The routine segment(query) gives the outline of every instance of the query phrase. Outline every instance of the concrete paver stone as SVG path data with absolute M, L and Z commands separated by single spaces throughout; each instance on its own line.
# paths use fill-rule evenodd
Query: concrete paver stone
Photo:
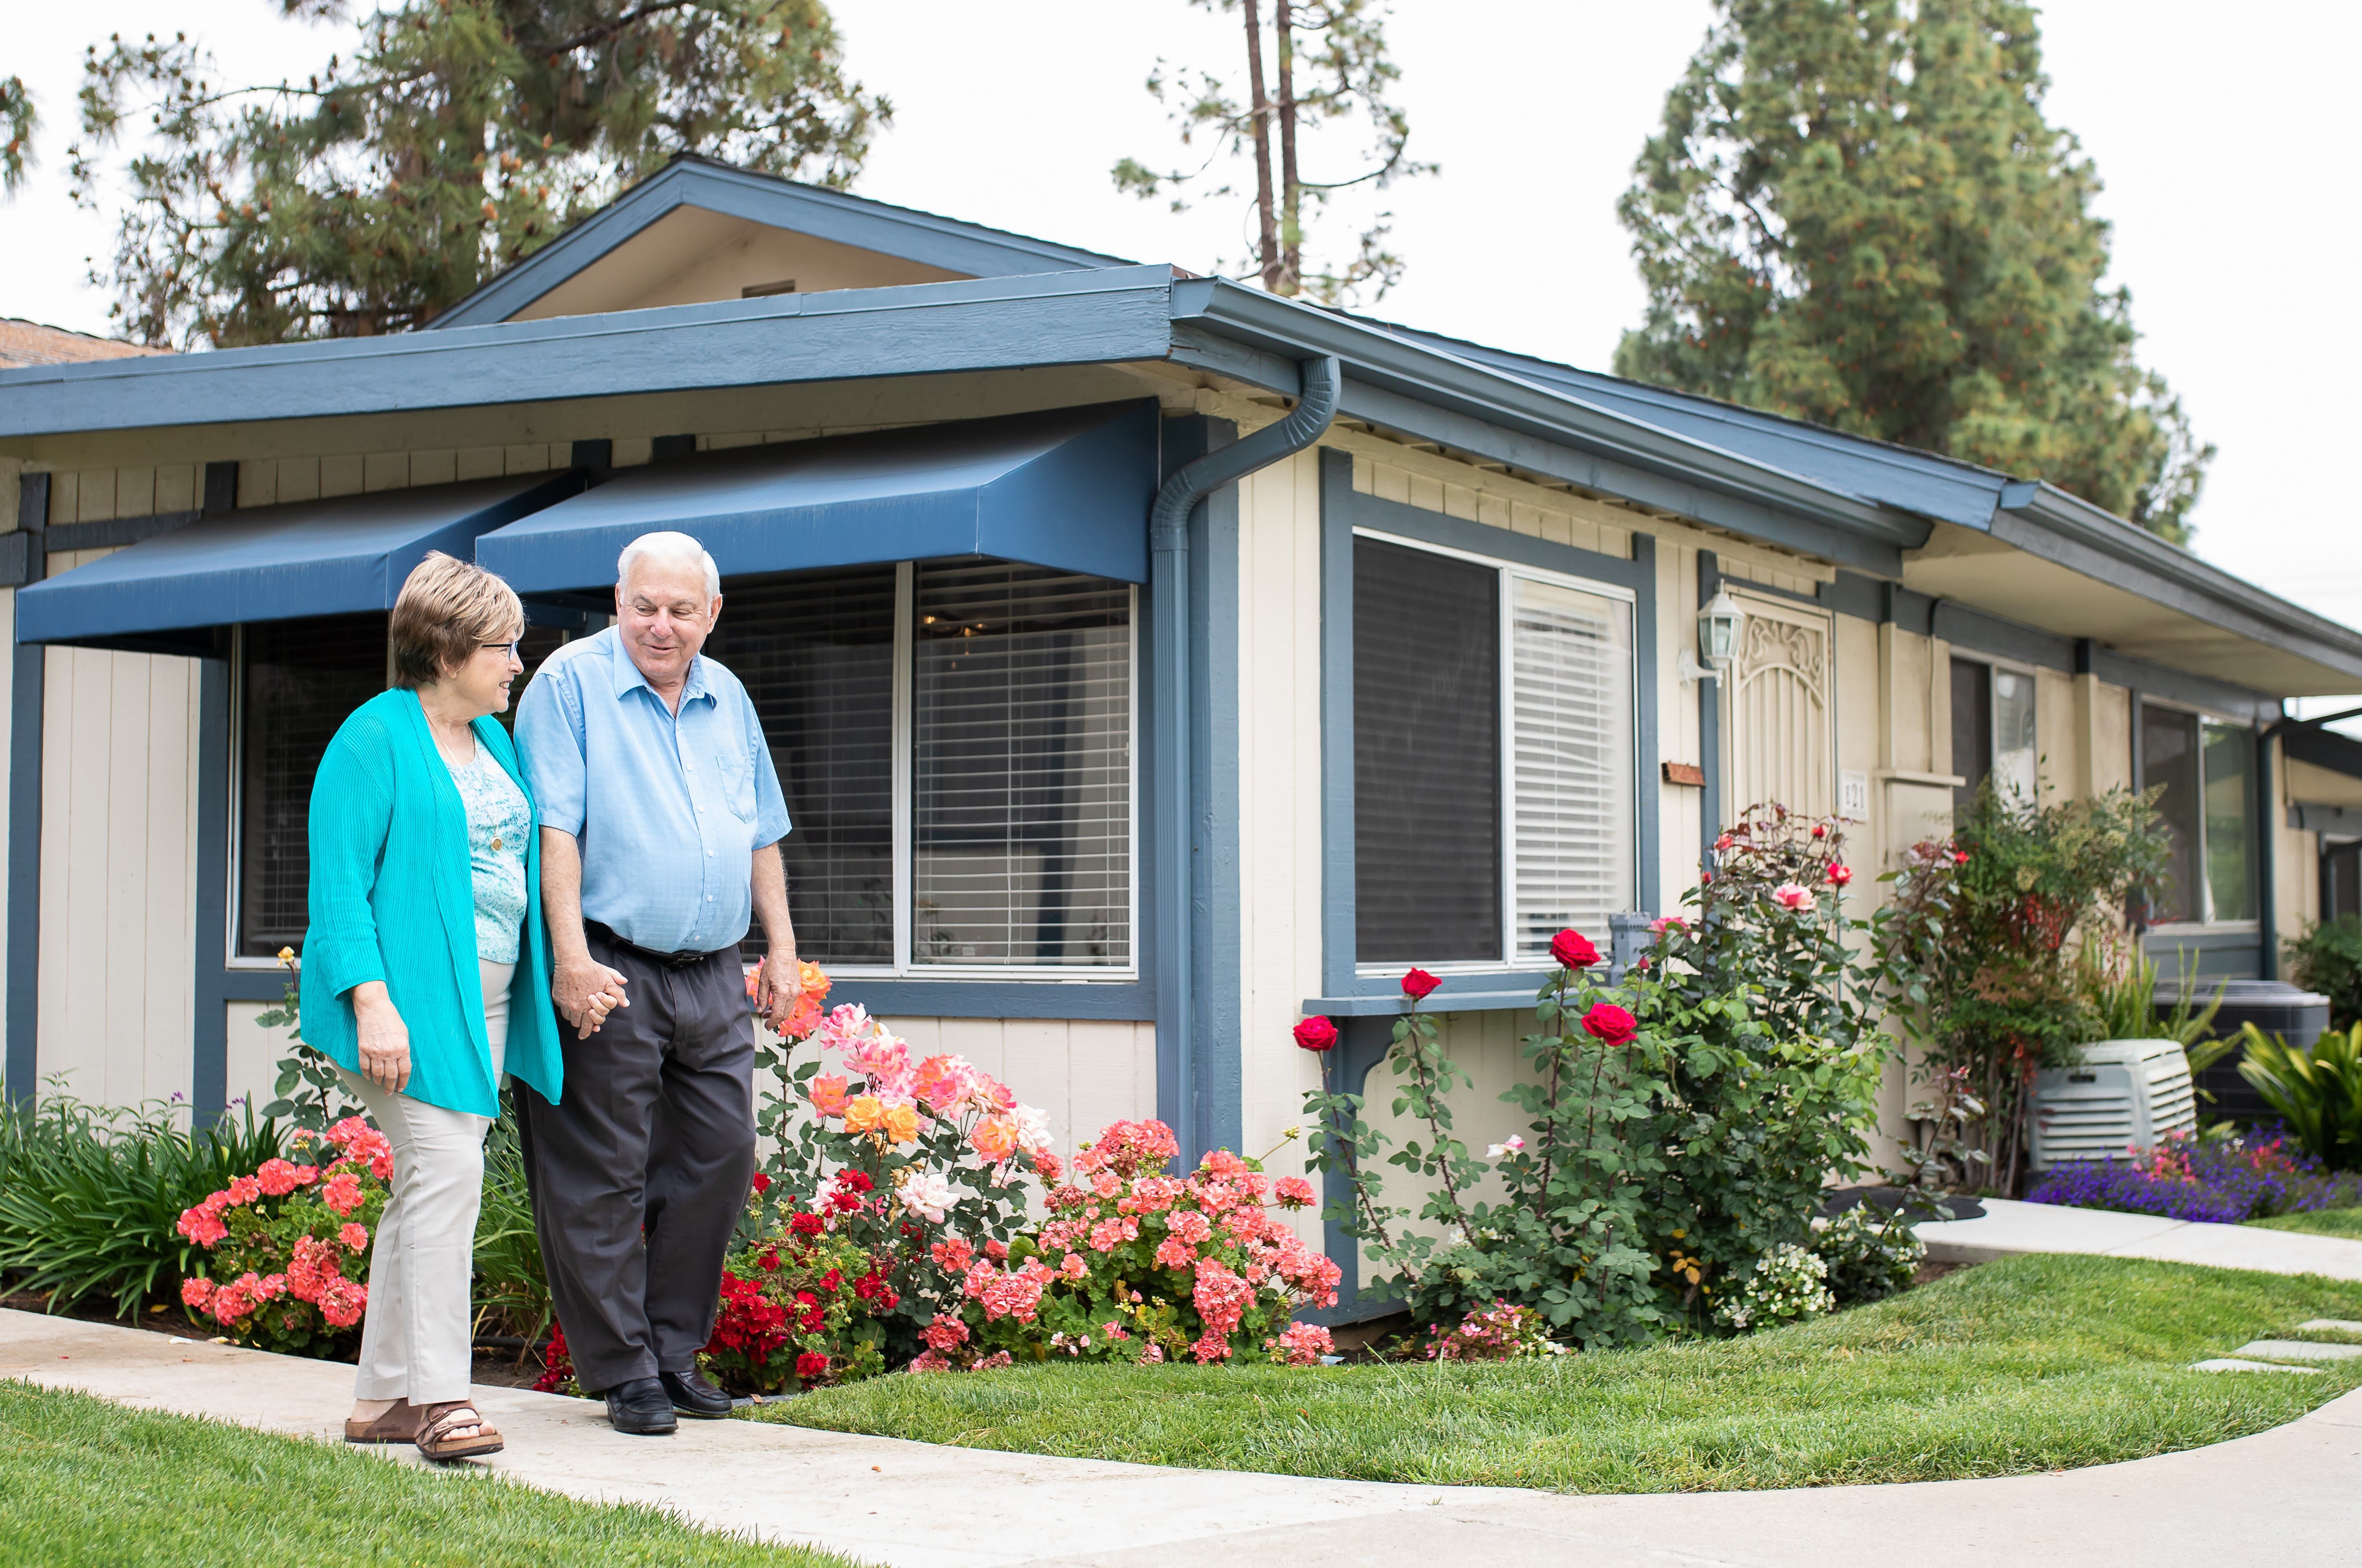
M 2089 1568 L 2093 1562 L 2204 1562 L 2212 1568 L 2362 1562 L 2353 1497 L 2362 1490 L 2362 1389 L 2272 1431 L 2191 1451 L 2083 1470 L 1982 1480 L 1697 1494 L 1570 1496 L 1508 1488 L 1396 1485 L 1156 1467 L 945 1447 L 737 1420 L 685 1423 L 673 1439 L 615 1434 L 595 1403 L 512 1389 L 478 1387 L 473 1401 L 505 1433 L 507 1449 L 480 1466 L 521 1483 L 592 1501 L 655 1503 L 698 1525 L 820 1546 L 890 1568 L 997 1568 L 1054 1563 L 1117 1568 L 1390 1568 L 1418 1562 L 1482 1562 L 1488 1568 L 1661 1568 L 1664 1564 L 1773 1568 L 1888 1567 L 1903 1549 L 1916 1568 Z M 113 1326 L 0 1309 L 0 1376 L 84 1390 L 133 1407 L 213 1417 L 271 1431 L 333 1441 L 351 1399 L 351 1368 Z M 411 1449 L 389 1449 L 387 1462 L 421 1463 Z
M 2235 1356 L 2246 1356 L 2281 1361 L 2337 1361 L 2362 1357 L 2362 1345 L 2281 1340 L 2256 1340 L 2230 1353 Z
M 2323 1332 L 2337 1332 L 2362 1336 L 2362 1320 L 2325 1319 L 2313 1319 L 2298 1325 L 2300 1331 Z
M 2288 1365 L 2233 1357 L 2205 1359 L 2192 1364 L 2189 1370 L 2205 1372 L 2257 1372 L 2325 1375 L 2322 1368 Z

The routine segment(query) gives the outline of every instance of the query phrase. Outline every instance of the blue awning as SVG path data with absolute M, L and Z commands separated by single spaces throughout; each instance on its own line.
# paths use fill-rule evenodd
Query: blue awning
M 580 488 L 580 475 L 564 470 L 253 508 L 201 519 L 17 591 L 15 631 L 21 643 L 67 643 L 182 652 L 206 651 L 212 628 L 240 624 L 390 609 L 410 570 L 432 549 L 469 559 L 477 536 L 528 514 Z
M 978 555 L 1132 582 L 1148 578 L 1147 514 L 1157 481 L 1157 408 L 1153 399 L 722 451 L 624 470 L 604 484 L 481 537 L 477 560 L 524 593 L 603 589 L 613 583 L 616 558 L 630 540 L 649 531 L 673 530 L 697 536 L 729 577 L 830 567 Z

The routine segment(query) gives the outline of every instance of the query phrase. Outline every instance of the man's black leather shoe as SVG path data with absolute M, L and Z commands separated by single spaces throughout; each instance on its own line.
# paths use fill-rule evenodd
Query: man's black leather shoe
M 664 1384 L 656 1377 L 635 1379 L 605 1391 L 609 1420 L 617 1431 L 637 1435 L 671 1435 L 678 1424 L 674 1408 Z
M 730 1415 L 733 1406 L 730 1396 L 707 1383 L 696 1370 L 684 1374 L 662 1372 L 658 1377 L 674 1410 L 694 1419 L 723 1419 Z

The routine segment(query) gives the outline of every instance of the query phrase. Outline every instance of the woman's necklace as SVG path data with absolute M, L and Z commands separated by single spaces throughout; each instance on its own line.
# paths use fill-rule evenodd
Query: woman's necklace
M 462 758 L 455 759 L 452 755 L 451 744 L 447 741 L 441 726 L 430 722 L 430 728 L 438 749 L 454 772 L 473 766 L 477 761 L 480 746 L 471 725 L 462 726 L 460 735 L 467 748 L 467 755 Z M 497 831 L 490 837 L 488 848 L 496 853 L 503 849 L 503 838 Z

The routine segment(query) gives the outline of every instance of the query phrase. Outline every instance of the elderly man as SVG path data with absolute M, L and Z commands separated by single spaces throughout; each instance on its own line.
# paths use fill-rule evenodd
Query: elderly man
M 557 1105 L 518 1085 L 525 1162 L 549 1285 L 578 1376 L 586 1392 L 603 1391 L 616 1430 L 650 1435 L 673 1432 L 677 1415 L 726 1417 L 731 1401 L 700 1376 L 694 1358 L 712 1331 L 723 1263 L 756 1167 L 752 1095 L 753 1029 L 737 946 L 754 915 L 761 920 L 770 953 L 756 979 L 756 1003 L 776 1025 L 800 994 L 779 842 L 791 825 L 756 710 L 738 679 L 700 653 L 723 607 L 713 558 L 688 535 L 655 532 L 631 542 L 619 558 L 615 626 L 564 646 L 542 666 L 519 705 L 515 736 L 542 817 L 542 889 L 554 966 L 552 1001 L 573 1029 L 565 1048 L 566 1094 Z

